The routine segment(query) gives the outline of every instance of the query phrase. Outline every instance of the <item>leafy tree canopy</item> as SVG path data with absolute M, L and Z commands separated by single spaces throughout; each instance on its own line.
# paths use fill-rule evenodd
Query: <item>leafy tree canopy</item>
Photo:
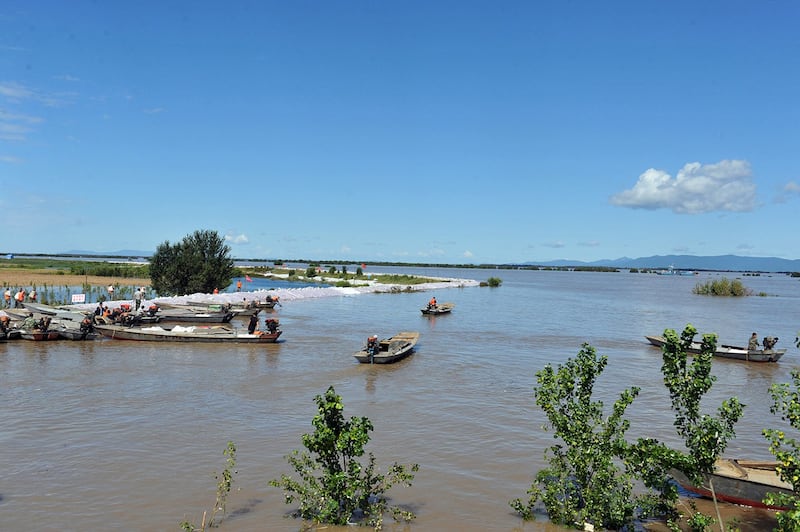
M 178 295 L 196 293 L 210 293 L 216 288 L 223 289 L 230 285 L 235 271 L 233 260 L 230 256 L 230 247 L 224 243 L 224 239 L 215 231 L 199 230 L 184 238 L 180 243 L 172 244 L 168 240 L 159 245 L 150 261 L 150 276 L 153 289 L 160 295 Z

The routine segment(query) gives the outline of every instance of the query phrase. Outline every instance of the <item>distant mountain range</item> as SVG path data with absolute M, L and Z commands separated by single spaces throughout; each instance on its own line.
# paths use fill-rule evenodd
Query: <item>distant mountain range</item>
M 632 258 L 626 257 L 588 262 L 571 260 L 559 260 L 543 262 L 535 262 L 531 261 L 515 264 L 522 266 L 549 266 L 553 267 L 588 266 L 627 268 L 662 269 L 672 266 L 676 269 L 681 270 L 776 272 L 800 272 L 800 259 L 787 259 L 772 257 L 749 257 L 732 255 L 710 256 L 676 255 L 658 255 L 648 257 Z M 155 251 L 129 250 L 122 250 L 111 252 L 99 252 L 82 250 L 66 251 L 59 255 L 76 256 L 89 256 L 135 258 L 152 256 Z
M 151 257 L 154 253 L 154 251 L 131 250 L 123 250 L 108 252 L 101 252 L 82 250 L 74 250 L 70 251 L 66 251 L 57 255 L 70 256 L 88 256 L 111 257 L 122 257 L 127 258 L 132 257 L 136 258 L 143 257 Z
M 625 268 L 663 269 L 671 266 L 680 270 L 738 271 L 767 272 L 800 272 L 800 259 L 791 260 L 773 257 L 748 257 L 732 255 L 710 256 L 675 255 L 659 255 L 650 257 L 632 258 L 624 257 L 612 260 L 601 260 L 590 262 L 560 260 L 545 262 L 527 262 L 523 265 L 558 266 L 591 266 Z

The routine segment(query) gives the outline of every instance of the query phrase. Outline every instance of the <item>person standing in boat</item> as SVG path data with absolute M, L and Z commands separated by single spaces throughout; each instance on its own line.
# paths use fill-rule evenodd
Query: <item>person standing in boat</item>
M 429 302 L 428 305 L 428 309 L 435 309 L 437 306 L 437 302 L 435 296 L 433 296 Z
M 258 326 L 258 313 L 251 315 L 250 320 L 248 326 L 248 333 L 252 335 L 253 334 L 254 334 Z
M 758 350 L 759 346 L 758 337 L 756 332 L 753 332 L 749 340 L 748 345 L 748 350 Z

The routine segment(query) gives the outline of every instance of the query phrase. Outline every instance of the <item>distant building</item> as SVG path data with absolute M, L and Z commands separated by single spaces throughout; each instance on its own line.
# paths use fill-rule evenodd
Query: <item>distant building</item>
M 6 255 L 6 258 L 9 259 L 9 260 L 14 258 L 14 255 L 11 253 L 10 253 Z

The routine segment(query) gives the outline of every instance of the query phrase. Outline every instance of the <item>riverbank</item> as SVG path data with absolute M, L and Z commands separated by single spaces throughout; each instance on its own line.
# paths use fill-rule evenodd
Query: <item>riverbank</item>
M 150 278 L 129 278 L 66 274 L 33 269 L 19 268 L 3 268 L 0 272 L 0 283 L 4 287 L 24 287 L 29 288 L 33 286 L 40 287 L 45 285 L 54 286 L 80 286 L 84 284 L 95 286 L 107 286 L 111 284 L 119 286 L 146 286 L 150 284 Z

